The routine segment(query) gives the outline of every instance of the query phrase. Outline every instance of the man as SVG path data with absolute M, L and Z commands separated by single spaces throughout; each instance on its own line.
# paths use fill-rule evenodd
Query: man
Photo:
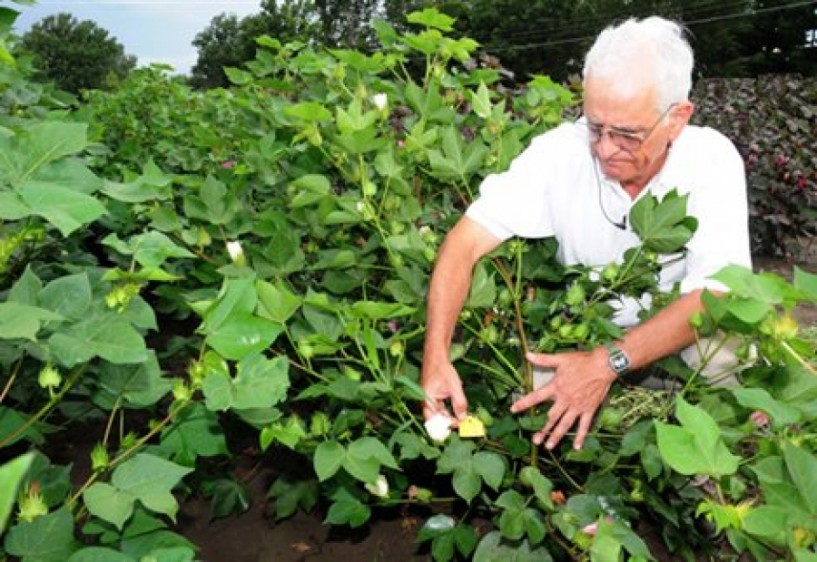
M 689 100 L 693 54 L 678 24 L 661 18 L 652 17 L 642 20 L 630 20 L 602 31 L 586 57 L 583 75 L 584 92 L 583 117 L 577 123 L 566 123 L 534 139 L 506 172 L 485 178 L 479 196 L 446 237 L 433 273 L 429 293 L 427 329 L 421 382 L 426 393 L 423 415 L 450 414 L 445 402 L 450 401 L 455 418 L 464 419 L 468 408 L 461 379 L 448 358 L 456 321 L 469 291 L 474 263 L 512 236 L 535 237 L 555 236 L 559 243 L 559 260 L 566 264 L 598 266 L 621 260 L 624 251 L 638 243 L 638 237 L 630 229 L 626 218 L 634 202 L 648 193 L 660 198 L 675 187 L 681 195 L 688 194 L 688 213 L 700 221 L 683 260 L 664 267 L 659 285 L 666 290 L 679 281 L 682 296 L 640 326 L 633 310 L 620 310 L 615 320 L 628 331 L 613 347 L 555 354 L 528 354 L 528 360 L 536 367 L 554 371 L 550 381 L 513 403 L 512 412 L 517 413 L 545 401 L 552 402 L 546 424 L 532 439 L 552 449 L 576 425 L 575 449 L 582 447 L 594 415 L 617 377 L 690 347 L 695 340 L 688 318 L 703 308 L 700 297 L 704 287 L 719 292 L 725 288 L 709 277 L 729 263 L 751 267 L 745 178 L 742 159 L 728 139 L 711 129 L 687 125 L 695 107 Z

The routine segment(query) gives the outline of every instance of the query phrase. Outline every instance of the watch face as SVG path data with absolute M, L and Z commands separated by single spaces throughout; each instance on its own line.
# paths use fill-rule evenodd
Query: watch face
M 629 367 L 629 362 L 627 357 L 620 353 L 611 356 L 611 364 L 613 368 L 616 372 L 620 372 L 625 370 Z
M 611 368 L 616 374 L 620 375 L 625 373 L 629 370 L 630 364 L 630 360 L 624 352 L 617 348 L 613 347 L 608 350 L 608 361 Z

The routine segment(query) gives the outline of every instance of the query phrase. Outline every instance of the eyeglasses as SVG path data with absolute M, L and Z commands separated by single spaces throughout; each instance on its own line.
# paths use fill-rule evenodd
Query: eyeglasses
M 673 103 L 662 113 L 652 126 L 643 132 L 639 132 L 613 127 L 608 127 L 605 131 L 605 126 L 588 122 L 586 126 L 588 130 L 590 144 L 593 145 L 597 144 L 605 134 L 609 137 L 610 141 L 619 149 L 632 153 L 637 152 L 669 113 L 678 103 Z

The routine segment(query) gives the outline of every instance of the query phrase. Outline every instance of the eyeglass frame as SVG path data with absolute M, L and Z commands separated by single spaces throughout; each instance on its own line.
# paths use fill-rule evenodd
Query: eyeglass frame
M 652 126 L 642 132 L 628 131 L 618 127 L 612 126 L 594 124 L 588 121 L 585 124 L 588 131 L 588 139 L 591 146 L 597 145 L 605 134 L 609 137 L 611 142 L 620 150 L 623 150 L 629 153 L 634 153 L 638 151 L 662 122 L 679 103 L 675 102 L 669 105 L 661 114 Z M 621 138 L 625 141 L 638 141 L 637 147 L 628 148 L 618 143 Z

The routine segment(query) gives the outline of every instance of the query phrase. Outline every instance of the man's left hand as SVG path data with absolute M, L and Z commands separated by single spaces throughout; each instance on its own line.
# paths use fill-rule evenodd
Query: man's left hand
M 528 353 L 527 358 L 533 365 L 554 369 L 556 373 L 549 383 L 517 400 L 511 407 L 512 413 L 518 413 L 546 401 L 552 401 L 546 425 L 532 437 L 537 446 L 547 439 L 545 446 L 550 450 L 557 445 L 574 424 L 578 423 L 578 428 L 574 443 L 574 449 L 581 449 L 592 422 L 593 416 L 605 398 L 616 375 L 608 366 L 606 352 L 603 347 L 592 351 L 551 354 L 542 354 Z

